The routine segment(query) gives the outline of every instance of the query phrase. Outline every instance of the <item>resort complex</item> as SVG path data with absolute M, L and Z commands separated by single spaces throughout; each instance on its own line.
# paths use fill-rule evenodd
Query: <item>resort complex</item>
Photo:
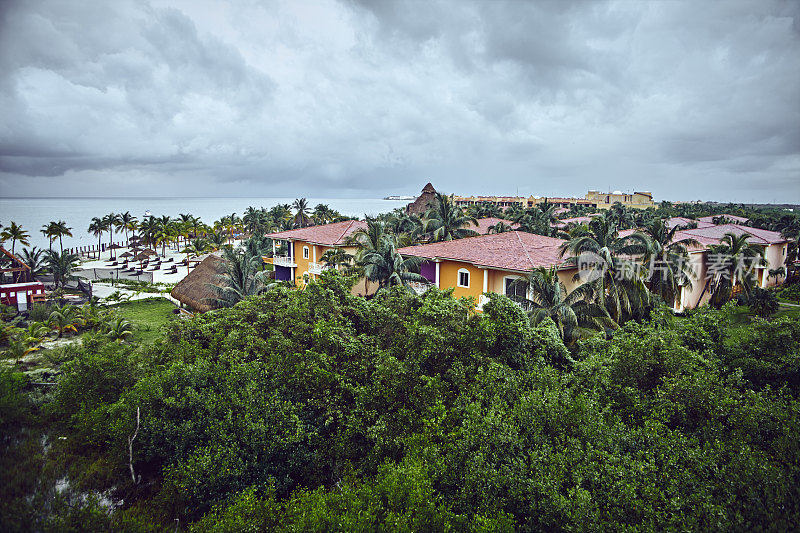
M 630 208 L 643 209 L 656 207 L 651 192 L 637 192 L 625 193 L 618 191 L 603 193 L 596 191 L 589 191 L 584 198 L 533 196 L 526 197 L 512 196 L 454 196 L 455 204 L 462 207 L 484 204 L 492 204 L 504 208 L 515 206 L 529 208 L 542 204 L 551 204 L 560 208 L 567 208 L 579 206 L 603 210 L 610 209 L 612 205 L 618 203 Z
M 207 225 L 193 215 L 136 217 L 128 213 L 95 217 L 88 229 L 96 245 L 63 249 L 59 237 L 75 231 L 63 220 L 44 225 L 48 248 L 30 247 L 29 233 L 14 222 L 0 231 L 0 290 L 3 338 L 6 433 L 15 436 L 2 466 L 13 475 L 4 494 L 22 514 L 0 511 L 0 522 L 28 524 L 49 519 L 47 530 L 61 530 L 66 519 L 103 525 L 102 530 L 174 529 L 174 519 L 194 530 L 268 530 L 297 514 L 316 518 L 291 530 L 340 530 L 327 521 L 332 509 L 379 509 L 397 493 L 410 531 L 461 530 L 477 500 L 485 510 L 503 501 L 504 513 L 479 515 L 467 529 L 557 529 L 562 522 L 577 530 L 584 513 L 533 523 L 527 510 L 534 500 L 567 501 L 571 494 L 549 482 L 574 471 L 589 472 L 609 488 L 620 482 L 661 487 L 664 468 L 693 473 L 691 486 L 669 489 L 691 503 L 675 515 L 680 521 L 695 509 L 697 479 L 710 491 L 732 485 L 736 495 L 774 475 L 780 483 L 798 472 L 794 432 L 773 429 L 797 418 L 800 298 L 799 217 L 790 211 L 739 206 L 668 205 L 635 210 L 617 201 L 607 209 L 550 203 L 460 206 L 429 184 L 411 204 L 357 220 L 321 204 L 311 209 L 306 199 L 227 215 Z M 437 518 L 418 523 L 418 509 L 444 493 L 461 506 L 458 517 L 436 507 Z M 750 496 L 729 505 L 778 514 L 796 503 L 792 496 L 752 504 Z M 334 519 L 360 530 L 393 530 L 378 518 L 356 514 Z M 533 496 L 505 496 L 511 474 L 536 489 Z M 73 501 L 52 500 L 63 480 L 75 480 Z M 726 470 L 729 456 L 747 462 L 744 479 Z M 353 467 L 378 485 L 352 483 L 344 472 Z M 752 437 L 762 426 L 778 443 L 759 446 Z M 83 503 L 98 493 L 111 502 L 106 508 Z M 628 508 L 613 501 L 603 504 L 627 517 Z M 637 504 L 663 513 L 662 500 Z M 607 456 L 625 463 L 609 474 Z M 667 457 L 670 466 L 653 465 L 650 456 Z M 463 498 L 458 487 L 467 482 L 472 493 Z M 53 511 L 34 504 L 51 498 Z M 46 405 L 46 416 L 34 414 L 37 405 Z M 479 455 L 493 463 L 473 465 Z M 34 463 L 37 475 L 22 476 Z

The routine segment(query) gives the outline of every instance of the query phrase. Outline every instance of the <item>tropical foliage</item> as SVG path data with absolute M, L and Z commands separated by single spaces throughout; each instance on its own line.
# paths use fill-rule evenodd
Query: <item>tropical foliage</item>
M 48 385 L 20 372 L 0 370 L 0 426 L 3 436 L 0 521 L 6 530 L 83 530 L 144 531 L 181 529 L 197 531 L 297 531 L 790 530 L 800 519 L 800 323 L 785 317 L 738 326 L 736 308 L 702 309 L 679 318 L 659 307 L 645 320 L 628 322 L 610 336 L 596 335 L 567 349 L 550 317 L 534 326 L 520 307 L 506 297 L 494 294 L 478 314 L 471 311 L 473 303 L 432 288 L 420 297 L 399 288 L 386 288 L 369 300 L 350 295 L 349 284 L 333 271 L 299 291 L 280 287 L 220 310 L 172 322 L 161 339 L 145 350 L 97 334 L 65 355 Z

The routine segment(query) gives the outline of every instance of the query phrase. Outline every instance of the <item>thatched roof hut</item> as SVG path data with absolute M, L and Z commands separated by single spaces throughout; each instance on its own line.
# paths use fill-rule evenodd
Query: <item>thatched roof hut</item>
M 217 276 L 225 272 L 225 262 L 221 257 L 214 255 L 209 255 L 183 279 L 177 284 L 171 292 L 171 296 L 194 311 L 199 312 L 206 312 L 217 307 L 210 299 L 216 296 L 209 284 L 218 284 Z
M 405 211 L 409 214 L 422 215 L 436 202 L 436 191 L 430 182 L 423 188 L 419 197 L 413 202 L 407 205 Z

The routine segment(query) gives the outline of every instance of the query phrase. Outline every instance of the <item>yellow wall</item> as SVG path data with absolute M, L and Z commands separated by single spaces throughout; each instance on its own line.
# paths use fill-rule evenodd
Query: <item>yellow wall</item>
M 458 297 L 467 296 L 473 296 L 477 302 L 483 291 L 484 270 L 467 263 L 445 260 L 440 263 L 439 282 L 439 287 L 443 289 L 454 288 L 454 296 Z M 457 287 L 458 275 L 458 270 L 462 268 L 468 270 L 470 274 L 469 288 Z
M 471 264 L 449 260 L 443 260 L 440 264 L 439 286 L 442 290 L 450 288 L 454 288 L 454 296 L 458 297 L 465 296 L 472 296 L 479 302 L 479 296 L 483 293 L 484 270 L 489 270 L 487 291 L 504 295 L 505 277 L 524 278 L 525 275 L 517 272 L 479 268 Z M 567 292 L 571 292 L 580 282 L 572 281 L 577 269 L 558 271 L 558 277 L 565 286 Z M 460 268 L 467 269 L 470 273 L 470 284 L 469 288 L 457 287 L 457 275 Z
M 316 247 L 316 263 L 322 263 L 322 255 L 327 251 L 335 248 L 321 245 L 313 245 L 303 241 L 295 241 L 292 243 L 294 254 L 294 261 L 297 266 L 295 269 L 295 286 L 301 286 L 304 284 L 303 275 L 307 274 L 309 279 L 318 279 L 318 275 L 308 273 L 309 263 L 314 262 Z M 360 295 L 364 296 L 374 294 L 378 287 L 378 283 L 369 283 L 363 278 L 356 283 L 351 292 L 355 295 Z M 344 247 L 345 253 L 355 256 L 357 251 L 355 247 Z M 303 247 L 308 245 L 309 251 L 309 259 L 303 259 Z

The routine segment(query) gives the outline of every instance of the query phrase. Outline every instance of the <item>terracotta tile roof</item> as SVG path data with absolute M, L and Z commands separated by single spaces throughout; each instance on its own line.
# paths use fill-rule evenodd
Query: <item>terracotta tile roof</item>
M 563 228 L 570 224 L 579 224 L 586 223 L 590 222 L 595 214 L 592 215 L 576 217 L 562 219 L 552 224 L 552 227 Z
M 489 228 L 501 222 L 509 226 L 516 228 L 519 225 L 511 221 L 495 217 L 487 217 L 476 220 L 478 221 L 478 226 L 473 226 L 471 223 L 464 227 L 475 231 L 482 235 L 488 234 Z
M 745 223 L 749 221 L 749 219 L 744 217 L 727 214 L 722 214 L 718 215 L 714 215 L 697 218 L 699 222 L 700 221 L 713 224 L 713 219 L 719 217 L 723 217 L 729 220 L 740 223 Z
M 732 233 L 738 236 L 744 234 L 749 235 L 748 242 L 754 244 L 767 245 L 781 243 L 787 241 L 779 233 L 771 231 L 743 226 L 736 224 L 726 224 L 692 229 L 680 230 L 675 233 L 675 240 L 679 241 L 683 239 L 692 238 L 696 240 L 705 246 L 718 245 L 726 233 Z
M 398 251 L 403 255 L 414 256 L 427 259 L 450 259 L 503 270 L 526 272 L 540 266 L 548 267 L 562 264 L 564 260 L 559 253 L 559 246 L 566 241 L 558 239 L 517 231 L 487 235 L 402 248 Z
M 283 239 L 298 240 L 314 244 L 329 246 L 343 246 L 348 237 L 358 230 L 367 228 L 367 223 L 364 221 L 352 220 L 322 225 L 313 226 L 278 232 L 267 234 L 267 237 L 275 239 Z
M 702 228 L 707 227 L 715 225 L 710 222 L 704 222 L 701 220 L 694 220 L 689 218 L 683 217 L 672 217 L 666 220 L 666 224 L 667 228 L 671 229 L 676 226 L 685 226 L 691 224 L 696 223 L 698 228 Z

